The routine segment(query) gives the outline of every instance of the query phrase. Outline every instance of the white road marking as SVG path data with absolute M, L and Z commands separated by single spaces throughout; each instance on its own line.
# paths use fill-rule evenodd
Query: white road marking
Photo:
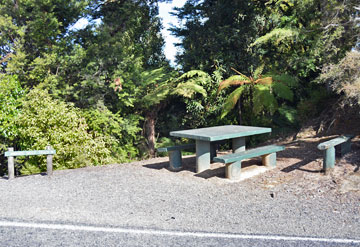
M 187 237 L 210 238 L 240 239 L 257 240 L 293 241 L 299 241 L 322 242 L 332 243 L 355 244 L 360 244 L 360 239 L 352 239 L 330 238 L 304 237 L 289 236 L 271 235 L 260 235 L 238 234 L 195 232 L 168 231 L 160 230 L 132 229 L 123 228 L 101 227 L 92 226 L 76 225 L 55 224 L 33 223 L 20 222 L 4 221 L 0 221 L 0 227 L 13 227 L 42 229 L 55 230 L 65 230 L 74 231 L 95 232 L 118 233 L 157 235 Z

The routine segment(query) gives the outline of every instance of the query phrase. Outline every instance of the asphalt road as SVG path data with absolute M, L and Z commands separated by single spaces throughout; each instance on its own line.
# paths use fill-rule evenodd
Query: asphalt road
M 162 230 L 134 229 L 92 226 L 70 225 L 50 223 L 36 223 L 22 222 L 0 221 L 1 246 L 6 246 L 280 246 L 346 246 L 359 246 L 360 240 L 348 239 L 334 239 L 303 237 L 263 235 L 251 235 L 197 232 L 166 231 Z
M 290 186 L 285 184 L 269 190 L 248 182 L 231 183 L 219 177 L 208 179 L 194 175 L 193 171 L 171 172 L 164 168 L 166 158 L 145 163 L 127 164 L 62 171 L 56 171 L 52 177 L 37 175 L 16 178 L 12 180 L 0 179 L 0 246 L 360 246 L 360 231 L 359 198 L 352 196 L 337 197 L 331 193 L 319 194 L 315 196 L 306 193 L 306 188 L 300 196 L 288 191 Z

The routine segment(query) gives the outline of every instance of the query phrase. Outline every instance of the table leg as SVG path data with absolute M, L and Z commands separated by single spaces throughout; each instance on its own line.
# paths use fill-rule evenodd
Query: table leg
M 196 172 L 199 173 L 210 168 L 210 142 L 208 141 L 196 140 Z
M 232 139 L 232 147 L 233 153 L 245 151 L 245 137 L 239 137 L 241 138 L 236 138 Z
M 225 174 L 226 178 L 228 178 L 232 180 L 240 179 L 241 173 L 241 161 L 237 161 L 232 163 L 226 164 L 225 170 Z M 239 137 L 241 138 L 236 138 L 232 139 L 232 147 L 233 153 L 235 153 L 245 151 L 245 137 Z
M 211 142 L 210 145 L 210 160 L 211 164 L 213 162 L 213 158 L 217 156 L 217 143 L 215 142 Z

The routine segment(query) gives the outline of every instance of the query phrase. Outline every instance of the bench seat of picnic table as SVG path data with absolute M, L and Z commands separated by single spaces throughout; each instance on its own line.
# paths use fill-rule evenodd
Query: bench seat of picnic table
M 341 156 L 342 156 L 348 152 L 351 151 L 351 139 L 355 136 L 351 135 L 343 135 L 324 142 L 318 144 L 317 148 L 324 151 L 323 165 L 323 169 L 326 173 L 333 169 L 335 165 L 335 147 L 339 145 L 340 145 L 341 151 Z
M 182 167 L 182 158 L 181 151 L 187 149 L 193 149 L 195 148 L 195 144 L 193 143 L 189 144 L 186 144 L 174 146 L 165 147 L 161 147 L 156 150 L 159 152 L 168 152 L 169 154 L 169 168 L 176 171 L 181 169 Z
M 226 164 L 225 170 L 225 174 L 227 178 L 232 179 L 236 179 L 240 178 L 241 168 L 241 161 L 247 159 L 259 156 L 262 156 L 262 161 L 263 165 L 272 167 L 276 166 L 276 153 L 285 149 L 284 146 L 273 145 L 265 146 L 230 154 L 212 158 L 214 162 L 220 162 Z

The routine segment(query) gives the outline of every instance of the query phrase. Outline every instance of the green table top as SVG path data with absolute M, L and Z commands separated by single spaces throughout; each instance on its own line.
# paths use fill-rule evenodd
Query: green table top
M 209 141 L 216 141 L 241 137 L 249 136 L 259 134 L 267 133 L 271 132 L 271 128 L 259 127 L 250 126 L 234 125 L 225 125 L 223 126 L 219 126 L 204 128 L 185 130 L 178 131 L 174 131 L 170 132 L 170 136 L 180 137 L 198 140 Z

